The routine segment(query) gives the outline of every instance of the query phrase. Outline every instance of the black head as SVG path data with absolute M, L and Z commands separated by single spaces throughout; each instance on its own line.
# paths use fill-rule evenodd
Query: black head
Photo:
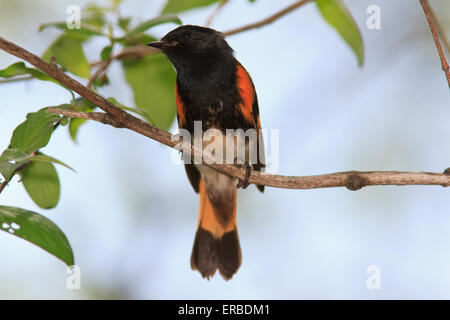
M 177 70 L 184 68 L 190 68 L 198 64 L 208 64 L 208 62 L 212 62 L 224 59 L 229 59 L 233 58 L 233 51 L 224 38 L 223 34 L 213 29 L 191 25 L 183 25 L 171 31 L 167 34 L 158 42 L 153 42 L 146 45 L 148 45 L 162 50 L 174 65 Z

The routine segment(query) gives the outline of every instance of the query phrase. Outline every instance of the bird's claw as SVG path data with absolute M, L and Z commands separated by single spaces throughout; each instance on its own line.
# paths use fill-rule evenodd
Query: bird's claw
M 251 173 L 251 168 L 250 164 L 245 164 L 245 176 L 244 180 L 239 179 L 238 181 L 237 188 L 247 189 L 245 188 L 247 188 L 249 184 L 249 180 Z

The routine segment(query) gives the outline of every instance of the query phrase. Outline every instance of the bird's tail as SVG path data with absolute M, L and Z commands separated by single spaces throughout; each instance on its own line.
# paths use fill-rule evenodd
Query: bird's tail
M 200 272 L 203 277 L 208 279 L 214 275 L 217 269 L 225 280 L 229 280 L 237 271 L 241 264 L 241 252 L 237 230 L 236 217 L 236 204 L 237 196 L 236 187 L 228 188 L 228 191 L 221 192 L 218 198 L 217 194 L 210 196 L 202 179 L 200 179 L 199 187 L 200 199 L 199 220 L 191 257 L 191 268 Z

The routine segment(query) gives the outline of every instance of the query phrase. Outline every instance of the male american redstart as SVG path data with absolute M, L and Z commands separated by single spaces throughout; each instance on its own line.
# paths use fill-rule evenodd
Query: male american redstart
M 186 25 L 177 28 L 166 35 L 158 42 L 149 43 L 148 45 L 160 49 L 173 64 L 177 72 L 177 78 L 175 92 L 177 108 L 178 126 L 192 133 L 194 129 L 194 121 L 202 121 L 202 130 L 216 128 L 225 134 L 226 129 L 261 130 L 257 97 L 253 83 L 249 74 L 233 55 L 233 50 L 225 40 L 223 34 L 213 29 L 190 25 Z M 235 179 L 212 169 L 203 164 L 185 164 L 186 173 L 193 188 L 200 196 L 199 220 L 191 257 L 191 268 L 200 272 L 202 276 L 209 279 L 218 269 L 223 278 L 228 280 L 236 273 L 241 264 L 241 251 L 238 237 L 236 215 L 237 185 Z M 254 170 L 261 171 L 264 167 L 264 147 L 262 136 L 258 135 L 257 143 L 259 149 L 257 162 L 251 164 Z M 264 186 L 258 186 L 259 191 L 263 192 Z M 249 183 L 245 181 L 244 188 Z

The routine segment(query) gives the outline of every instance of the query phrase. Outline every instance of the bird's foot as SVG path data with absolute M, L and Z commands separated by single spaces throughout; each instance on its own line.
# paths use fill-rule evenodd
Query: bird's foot
M 238 181 L 237 188 L 247 189 L 245 188 L 247 188 L 249 184 L 249 180 L 251 173 L 252 168 L 250 164 L 247 163 L 243 165 L 245 168 L 245 175 L 244 180 L 239 179 Z

